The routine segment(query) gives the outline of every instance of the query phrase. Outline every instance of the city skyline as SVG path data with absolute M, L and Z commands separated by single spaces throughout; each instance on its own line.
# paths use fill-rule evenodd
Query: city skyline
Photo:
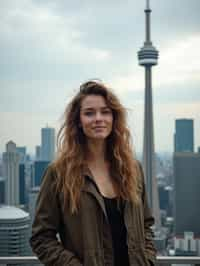
M 4 148 L 1 150 L 0 151 L 0 159 L 2 159 L 2 156 L 5 151 L 6 151 L 6 147 L 9 142 L 13 142 L 17 145 L 17 149 L 22 149 L 20 148 L 27 150 L 26 153 L 26 155 L 31 155 L 32 159 L 38 160 L 37 156 L 38 156 L 37 152 L 37 148 L 41 149 L 41 145 L 37 145 L 39 144 L 37 143 L 33 146 L 33 150 L 30 151 L 29 146 L 22 146 L 21 143 L 16 143 L 14 140 L 14 138 L 10 138 L 5 144 Z M 175 147 L 174 140 L 174 135 L 172 135 L 173 141 L 173 149 L 169 151 L 170 150 L 156 151 L 156 155 L 158 153 L 164 153 L 168 154 L 168 153 L 172 155 L 174 151 L 174 145 Z M 175 124 L 177 120 L 192 120 L 195 124 L 195 120 L 194 122 L 193 119 L 178 118 L 180 119 L 175 119 L 174 124 L 174 130 L 173 134 L 177 133 L 176 132 L 176 126 Z M 195 153 L 199 153 L 200 147 L 200 146 L 196 145 L 195 142 L 193 143 L 195 148 L 193 152 Z M 143 152 L 141 148 L 141 150 L 137 151 L 137 154 L 141 157 Z M 39 129 L 40 131 L 40 139 L 41 137 L 41 132 L 44 127 L 43 127 Z M 55 145 L 55 154 L 57 151 L 57 145 Z M 55 142 L 57 142 L 57 137 L 55 134 Z M 47 125 L 46 129 L 50 128 L 48 126 Z M 51 129 L 55 130 L 55 128 L 51 128 Z M 38 141 L 41 143 L 41 140 Z M 194 126 L 194 130 L 195 132 L 195 128 Z M 19 151 L 18 151 L 19 153 L 21 152 Z
M 87 0 L 83 4 L 78 1 L 72 3 L 45 1 L 40 2 L 36 1 L 2 1 L 0 11 L 1 15 L 0 40 L 1 54 L 0 89 L 0 137 L 0 151 L 4 152 L 6 143 L 11 140 L 21 146 L 27 146 L 27 153 L 34 153 L 36 145 L 40 145 L 40 129 L 47 123 L 58 130 L 61 123 L 59 119 L 62 115 L 67 102 L 78 89 L 80 83 L 91 78 L 100 78 L 114 90 L 120 98 L 125 107 L 132 109 L 129 113 L 133 142 L 137 152 L 141 152 L 143 139 L 143 116 L 144 90 L 143 71 L 138 65 L 136 54 L 144 38 L 144 13 L 145 1 L 119 1 L 99 2 Z M 200 144 L 200 88 L 200 53 L 198 48 L 200 44 L 200 18 L 198 12 L 200 5 L 199 0 L 176 0 L 172 2 L 151 0 L 151 6 L 153 10 L 152 25 L 152 38 L 161 55 L 158 67 L 154 69 L 153 78 L 154 82 L 153 91 L 154 115 L 155 151 L 173 151 L 173 136 L 175 128 L 175 119 L 184 118 L 194 119 L 194 129 L 195 151 Z

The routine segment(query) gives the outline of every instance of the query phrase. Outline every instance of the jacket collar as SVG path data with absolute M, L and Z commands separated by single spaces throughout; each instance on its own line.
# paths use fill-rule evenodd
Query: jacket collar
M 92 194 L 92 196 L 96 199 L 100 206 L 106 218 L 107 219 L 108 219 L 104 202 L 103 198 L 100 192 L 93 176 L 92 173 L 88 167 L 84 167 L 83 170 L 83 175 L 85 178 L 85 183 L 82 189 L 84 191 L 88 193 Z

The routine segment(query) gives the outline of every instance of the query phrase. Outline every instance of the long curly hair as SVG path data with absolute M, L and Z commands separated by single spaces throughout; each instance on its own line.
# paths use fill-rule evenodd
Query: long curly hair
M 85 136 L 80 125 L 80 109 L 82 100 L 88 95 L 98 95 L 103 96 L 108 107 L 112 110 L 113 116 L 113 126 L 111 134 L 107 138 L 106 153 L 106 157 L 110 165 L 110 173 L 119 198 L 132 201 L 132 202 L 137 203 L 138 202 L 139 180 L 139 168 L 133 152 L 131 141 L 130 132 L 127 126 L 126 117 L 126 109 L 123 107 L 118 99 L 109 88 L 99 81 L 91 80 L 81 85 L 80 90 L 67 106 L 64 115 L 64 122 L 59 130 L 57 142 L 58 146 L 58 152 L 57 159 L 53 162 L 57 175 L 56 186 L 59 191 L 63 192 L 64 198 L 64 204 L 69 207 L 72 213 L 76 212 L 78 209 L 80 201 L 81 188 L 83 187 L 85 180 L 83 176 L 83 169 L 88 166 L 85 157 L 86 145 Z

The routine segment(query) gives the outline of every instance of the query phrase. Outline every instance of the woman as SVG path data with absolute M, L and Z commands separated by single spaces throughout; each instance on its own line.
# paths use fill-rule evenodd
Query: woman
M 32 235 L 30 242 L 33 250 L 44 265 L 65 266 L 120 266 L 137 266 L 154 265 L 155 257 L 155 251 L 152 240 L 152 232 L 150 227 L 154 221 L 147 204 L 143 173 L 140 166 L 133 155 L 130 143 L 130 134 L 126 124 L 126 112 L 115 95 L 102 83 L 94 81 L 90 81 L 81 85 L 79 92 L 67 107 L 65 114 L 65 121 L 59 132 L 59 142 L 58 157 L 48 168 L 44 176 L 37 202 L 35 219 L 33 224 Z

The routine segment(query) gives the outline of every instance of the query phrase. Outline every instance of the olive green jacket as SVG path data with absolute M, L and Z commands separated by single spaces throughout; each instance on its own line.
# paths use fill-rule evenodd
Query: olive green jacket
M 69 210 L 64 208 L 63 201 L 63 193 L 56 193 L 55 186 L 56 175 L 51 165 L 45 173 L 43 179 L 40 191 L 37 200 L 35 217 L 32 228 L 32 235 L 30 241 L 33 251 L 42 263 L 48 266 L 114 266 L 113 250 L 112 245 L 112 238 L 103 198 L 99 192 L 90 173 L 83 174 L 86 180 L 85 185 L 81 192 L 80 206 L 79 211 L 75 214 L 71 214 Z M 138 205 L 134 205 L 128 201 L 123 201 L 124 207 L 124 220 L 127 231 L 127 241 L 130 266 L 145 266 L 153 265 L 155 260 L 155 249 L 152 240 L 152 231 L 150 227 L 155 222 L 147 205 L 146 195 L 143 174 L 141 174 L 142 180 L 141 198 Z

